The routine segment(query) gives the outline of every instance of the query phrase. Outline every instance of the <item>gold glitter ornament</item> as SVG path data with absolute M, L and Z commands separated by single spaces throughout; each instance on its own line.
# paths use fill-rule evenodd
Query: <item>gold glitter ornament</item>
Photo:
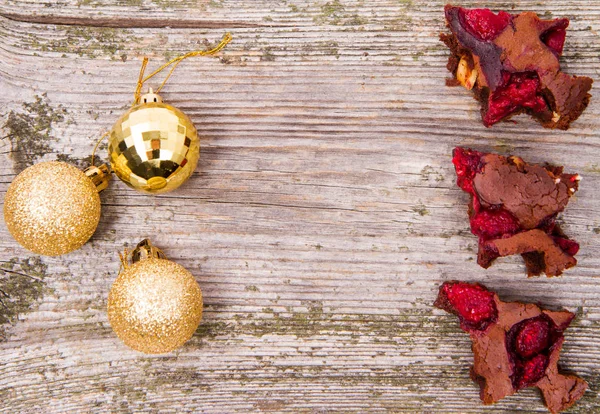
M 123 269 L 112 286 L 108 299 L 108 318 L 113 330 L 126 345 L 137 351 L 152 354 L 168 353 L 181 346 L 192 337 L 202 318 L 202 291 L 190 272 L 180 265 L 167 259 L 162 252 L 146 239 L 139 243 L 131 255 L 131 263 L 129 263 L 130 255 L 126 252 L 121 258 Z
M 51 256 L 66 254 L 79 248 L 89 240 L 96 230 L 100 218 L 101 208 L 99 192 L 108 186 L 109 174 L 106 166 L 91 167 L 83 171 L 67 163 L 55 161 L 37 163 L 21 172 L 9 186 L 4 200 L 4 217 L 8 230 L 18 243 L 27 249 L 37 254 Z
M 231 36 L 228 32 L 216 48 L 206 51 L 194 51 L 178 57 L 168 62 L 146 77 L 143 77 L 148 60 L 146 56 L 143 61 L 132 108 L 119 118 L 110 132 L 108 149 L 111 166 L 116 175 L 129 186 L 142 192 L 157 194 L 172 191 L 179 187 L 191 176 L 197 165 L 200 154 L 200 144 L 196 129 L 188 116 L 174 106 L 163 103 L 163 99 L 158 94 L 178 64 L 185 58 L 200 55 L 204 56 L 217 54 L 231 40 Z M 169 66 L 174 65 L 155 93 L 150 87 L 148 94 L 141 95 L 141 90 L 145 82 Z

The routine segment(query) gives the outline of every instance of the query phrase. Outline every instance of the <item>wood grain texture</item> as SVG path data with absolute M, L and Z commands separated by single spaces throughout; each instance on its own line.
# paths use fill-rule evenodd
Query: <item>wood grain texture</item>
M 182 63 L 164 89 L 164 98 L 190 115 L 202 136 L 201 163 L 192 178 L 177 192 L 154 197 L 137 194 L 116 179 L 102 195 L 103 215 L 97 234 L 81 250 L 60 258 L 37 258 L 20 248 L 0 224 L 0 334 L 0 413 L 211 412 L 400 412 L 455 413 L 546 412 L 536 392 L 528 389 L 489 408 L 480 405 L 477 388 L 467 376 L 472 359 L 468 337 L 459 330 L 455 318 L 431 308 L 440 282 L 456 278 L 479 281 L 498 291 L 502 298 L 535 302 L 579 312 L 568 334 L 561 365 L 590 381 L 590 391 L 569 413 L 600 413 L 600 290 L 598 272 L 600 265 L 600 107 L 596 85 L 590 107 L 568 132 L 544 130 L 525 116 L 487 130 L 481 125 L 476 102 L 462 89 L 445 87 L 447 52 L 436 36 L 443 30 L 443 2 L 386 0 L 281 1 L 63 0 L 53 2 L 4 0 L 0 5 L 0 179 L 1 198 L 17 173 L 35 161 L 59 158 L 84 166 L 96 140 L 130 104 L 142 55 L 149 55 L 151 68 L 178 54 L 215 44 L 228 29 L 235 38 L 219 59 L 195 58 Z M 562 217 L 563 229 L 582 244 L 578 266 L 559 278 L 526 278 L 520 258 L 505 258 L 486 271 L 475 264 L 477 240 L 469 232 L 466 210 L 467 196 L 455 186 L 450 156 L 455 145 L 522 155 L 528 161 L 558 163 L 583 176 L 581 189 Z M 176 353 L 149 357 L 129 350 L 112 334 L 105 312 L 107 293 L 118 272 L 118 252 L 147 236 L 197 277 L 205 297 L 205 318 L 193 339 Z M 599 79 L 600 1 L 488 1 L 489 7 L 571 18 L 563 64 L 567 72 Z

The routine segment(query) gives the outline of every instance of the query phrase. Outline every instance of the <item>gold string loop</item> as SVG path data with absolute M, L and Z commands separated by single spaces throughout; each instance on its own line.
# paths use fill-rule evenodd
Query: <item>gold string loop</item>
M 148 62 L 148 57 L 144 57 L 137 84 L 134 94 L 134 100 L 131 106 L 138 104 L 141 97 L 141 93 L 144 83 L 171 65 L 173 65 L 164 80 L 156 90 L 155 93 L 159 93 L 179 63 L 184 59 L 195 56 L 209 56 L 214 55 L 223 49 L 232 39 L 231 33 L 226 33 L 218 45 L 212 49 L 204 51 L 193 51 L 174 58 L 162 65 L 148 76 L 144 77 L 144 73 Z
M 129 260 L 131 253 L 127 248 L 125 248 L 123 253 L 119 253 L 120 264 L 119 273 L 127 268 L 129 264 Z
M 149 75 L 144 77 L 145 72 L 149 59 L 146 55 L 143 59 L 134 95 L 134 99 L 132 106 L 138 104 L 142 95 L 141 93 L 144 83 L 171 65 L 173 65 L 165 78 L 155 92 L 158 93 L 164 86 L 179 63 L 184 59 L 195 56 L 211 56 L 216 54 L 222 50 L 232 39 L 231 33 L 226 33 L 218 45 L 212 49 L 201 51 L 193 51 L 172 59 L 161 66 Z M 91 155 L 91 166 L 94 166 L 95 156 L 99 146 L 110 133 L 110 131 L 107 131 L 98 139 Z
M 147 56 L 144 56 L 140 70 L 140 71 L 135 92 L 134 93 L 134 101 L 132 105 L 138 104 L 141 96 L 141 91 L 143 86 L 144 80 L 144 73 L 148 63 L 149 59 Z
M 91 166 L 94 166 L 95 156 L 95 154 L 101 142 L 108 136 L 110 132 L 108 131 L 106 131 L 97 141 L 95 146 L 92 152 L 91 159 Z

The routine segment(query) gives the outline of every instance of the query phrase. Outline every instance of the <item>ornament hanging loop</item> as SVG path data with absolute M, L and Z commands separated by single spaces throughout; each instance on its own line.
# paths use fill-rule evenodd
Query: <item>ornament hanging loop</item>
M 222 40 L 215 48 L 204 51 L 193 51 L 172 59 L 161 66 L 149 75 L 144 77 L 145 70 L 148 63 L 148 57 L 144 57 L 141 68 L 135 92 L 134 93 L 134 99 L 132 106 L 139 104 L 141 97 L 141 91 L 145 82 L 172 65 L 170 70 L 161 84 L 154 93 L 158 94 L 172 74 L 179 63 L 184 59 L 195 56 L 210 56 L 214 55 L 223 49 L 232 39 L 231 33 L 226 33 Z
M 95 154 L 100 144 L 110 133 L 106 132 L 98 140 L 93 150 L 91 155 L 90 166 L 83 171 L 92 181 L 96 187 L 98 192 L 100 192 L 104 190 L 108 187 L 111 176 L 110 175 L 110 171 L 108 165 L 102 163 L 100 166 L 96 167 L 94 163 L 95 161 Z
M 107 131 L 96 141 L 96 146 L 94 146 L 94 150 L 92 152 L 92 158 L 90 161 L 90 163 L 92 167 L 94 166 L 94 162 L 96 158 L 96 151 L 98 151 L 98 146 L 99 148 L 100 144 L 110 133 L 111 132 Z

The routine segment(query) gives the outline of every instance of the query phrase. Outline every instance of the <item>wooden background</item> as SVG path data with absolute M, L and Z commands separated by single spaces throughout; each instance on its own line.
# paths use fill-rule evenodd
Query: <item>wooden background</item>
M 235 38 L 220 58 L 194 58 L 182 63 L 164 89 L 163 98 L 189 114 L 202 134 L 202 159 L 193 177 L 177 192 L 154 197 L 136 193 L 115 179 L 102 195 L 103 215 L 97 234 L 81 250 L 59 258 L 37 257 L 19 247 L 0 224 L 0 413 L 211 412 L 366 412 L 455 413 L 546 412 L 536 390 L 528 389 L 492 407 L 483 407 L 468 373 L 472 358 L 468 336 L 458 329 L 457 319 L 431 307 L 441 281 L 457 278 L 483 282 L 506 299 L 518 299 L 576 311 L 578 316 L 568 334 L 561 365 L 589 380 L 590 389 L 570 413 L 600 413 L 600 241 L 600 96 L 597 82 L 590 107 L 568 132 L 545 130 L 526 117 L 485 130 L 480 121 L 477 104 L 464 89 L 445 87 L 447 52 L 437 37 L 444 27 L 442 1 L 380 0 L 251 1 L 99 0 L 1 0 L 0 5 L 0 197 L 17 174 L 35 161 L 61 159 L 85 167 L 96 139 L 129 107 L 143 55 L 149 55 L 151 70 L 173 56 L 214 44 L 229 30 Z M 476 239 L 470 234 L 466 214 L 467 196 L 456 187 L 450 152 L 457 145 L 520 155 L 531 161 L 560 163 L 583 176 L 581 189 L 563 216 L 564 230 L 582 244 L 578 266 L 559 278 L 526 278 L 521 258 L 504 258 L 488 271 L 475 265 Z M 150 357 L 127 349 L 111 331 L 105 311 L 108 292 L 119 268 L 117 252 L 147 237 L 196 276 L 205 296 L 205 318 L 193 339 L 176 353 Z M 489 1 L 484 5 L 513 11 L 534 10 L 543 15 L 571 18 L 563 63 L 566 72 L 600 79 L 600 1 Z M 466 6 L 484 6 L 483 2 L 465 1 Z

